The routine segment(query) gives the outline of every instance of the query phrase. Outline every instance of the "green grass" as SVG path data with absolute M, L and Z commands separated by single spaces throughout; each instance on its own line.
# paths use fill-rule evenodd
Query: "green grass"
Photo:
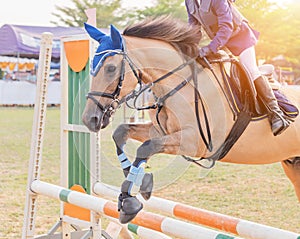
M 279 164 L 257 166 L 253 165 L 238 165 L 218 163 L 208 176 L 203 179 L 199 178 L 200 169 L 195 166 L 191 166 L 185 171 L 186 164 L 176 164 L 170 172 L 169 168 L 175 157 L 163 155 L 157 156 L 150 160 L 148 170 L 155 173 L 156 187 L 155 195 L 176 201 L 237 217 L 300 233 L 300 209 L 292 185 L 288 180 Z M 1 145 L 0 204 L 0 238 L 20 238 L 22 232 L 28 164 L 30 153 L 31 132 L 33 116 L 33 108 L 18 108 L 0 108 L 0 141 Z M 60 115 L 59 108 L 48 108 L 45 135 L 41 179 L 48 182 L 59 184 L 60 138 Z M 59 218 L 59 201 L 38 197 L 38 210 L 36 222 L 36 234 L 46 233 Z M 103 132 L 101 152 L 107 161 L 104 170 L 107 174 L 103 179 L 107 181 L 111 178 L 119 178 L 113 183 L 117 184 L 124 179 L 116 163 L 117 159 L 114 146 L 111 141 L 111 128 Z M 126 152 L 132 160 L 137 143 L 132 141 L 127 144 Z M 111 164 L 120 174 L 120 178 L 111 173 Z M 182 170 L 177 169 L 182 166 Z M 178 180 L 174 179 L 180 176 Z
M 20 238 L 22 232 L 24 208 L 25 204 L 25 194 L 27 183 L 27 179 L 28 163 L 30 155 L 30 150 L 33 116 L 33 108 L 15 108 L 0 108 L 0 119 L 1 169 L 0 180 L 1 184 L 0 191 L 0 238 Z M 41 177 L 49 182 L 59 184 L 59 146 L 60 135 L 59 122 L 60 112 L 58 108 L 49 108 L 47 115 L 46 128 Z M 41 197 L 38 202 L 38 208 L 36 229 L 38 233 L 44 233 L 59 219 L 59 202 Z

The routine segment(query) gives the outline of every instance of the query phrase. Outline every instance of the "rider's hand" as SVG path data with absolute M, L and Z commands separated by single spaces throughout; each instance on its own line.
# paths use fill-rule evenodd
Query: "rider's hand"
M 202 58 L 207 56 L 212 53 L 212 52 L 209 47 L 210 46 L 205 46 L 201 48 L 200 48 L 199 52 L 199 56 Z

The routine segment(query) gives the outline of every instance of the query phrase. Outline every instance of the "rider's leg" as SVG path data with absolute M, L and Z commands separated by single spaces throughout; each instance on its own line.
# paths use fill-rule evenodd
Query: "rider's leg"
M 278 135 L 288 128 L 289 124 L 289 122 L 283 117 L 285 117 L 283 113 L 279 107 L 277 100 L 266 78 L 262 76 L 261 76 L 254 81 L 255 86 L 259 96 L 260 96 L 262 100 L 270 110 L 271 114 L 272 131 L 275 136 Z
M 277 100 L 267 80 L 261 74 L 257 66 L 256 62 L 256 58 L 255 51 L 254 47 L 250 47 L 242 52 L 239 57 L 241 62 L 249 74 L 254 83 L 256 90 L 259 96 L 269 110 L 271 114 L 271 123 L 272 131 L 275 136 L 283 132 L 289 126 L 289 122 L 285 119 L 283 113 L 279 107 Z

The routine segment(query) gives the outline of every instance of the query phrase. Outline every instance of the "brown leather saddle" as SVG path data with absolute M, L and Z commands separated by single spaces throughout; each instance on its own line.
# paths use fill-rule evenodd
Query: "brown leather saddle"
M 208 59 L 210 63 L 219 65 L 225 85 L 225 91 L 230 102 L 234 114 L 237 114 L 246 108 L 251 115 L 253 121 L 262 119 L 268 117 L 268 110 L 257 95 L 255 87 L 248 74 L 240 62 L 236 58 L 229 57 L 223 58 L 225 57 L 216 57 Z M 294 118 L 298 116 L 299 112 L 298 108 L 290 102 L 290 100 L 282 93 L 278 87 L 279 83 L 275 81 L 273 77 L 272 67 L 264 66 L 260 68 L 262 75 L 268 78 L 272 88 L 275 96 L 281 109 L 288 118 Z M 225 64 L 230 64 L 230 71 L 226 70 Z

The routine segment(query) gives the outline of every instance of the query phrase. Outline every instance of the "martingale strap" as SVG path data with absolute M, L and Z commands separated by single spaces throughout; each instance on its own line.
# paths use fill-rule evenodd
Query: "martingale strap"
M 202 157 L 198 159 L 193 159 L 189 157 L 182 155 L 182 157 L 186 160 L 194 163 L 206 169 L 210 169 L 214 166 L 216 161 L 220 160 L 225 157 L 230 150 L 240 137 L 244 131 L 247 127 L 251 120 L 251 115 L 246 111 L 242 111 L 238 113 L 238 116 L 231 130 L 228 135 L 224 141 L 216 151 L 215 153 L 208 157 Z M 211 165 L 207 166 L 205 166 L 199 162 L 205 159 L 211 161 Z
M 192 75 L 178 85 L 173 89 L 165 95 L 163 97 L 159 98 L 158 99 L 154 107 L 156 108 L 157 106 L 156 116 L 156 120 L 161 130 L 165 135 L 167 134 L 163 128 L 160 122 L 159 117 L 159 113 L 160 113 L 164 103 L 166 99 L 170 97 L 180 90 L 182 88 L 189 82 L 191 81 L 192 77 Z
M 249 110 L 250 105 L 249 100 L 249 92 L 245 91 L 245 98 L 244 96 L 245 102 L 244 107 L 237 115 L 237 117 L 229 133 L 224 141 L 216 151 L 211 156 L 207 157 L 202 157 L 198 159 L 193 159 L 189 157 L 182 155 L 182 157 L 188 161 L 190 161 L 204 168 L 208 169 L 212 168 L 215 164 L 216 161 L 220 160 L 225 157 L 230 150 L 240 137 L 249 124 L 251 120 L 251 113 Z M 219 80 L 208 60 L 204 58 L 208 67 L 213 74 L 217 81 L 219 82 Z M 211 161 L 211 165 L 207 166 L 202 165 L 200 161 L 205 159 Z M 228 102 L 229 104 L 230 106 L 230 102 Z
M 196 117 L 199 131 L 203 141 L 206 146 L 207 149 L 211 152 L 213 149 L 212 141 L 211 137 L 211 133 L 208 119 L 204 105 L 204 103 L 198 89 L 198 82 L 197 73 L 197 69 L 195 65 L 197 63 L 193 62 L 192 67 L 193 76 L 194 84 L 194 89 L 195 107 Z M 199 114 L 199 101 L 200 101 L 202 109 L 205 122 L 207 138 L 205 136 L 202 127 Z
M 246 110 L 242 110 L 244 111 L 239 112 L 237 118 L 237 119 L 234 124 L 225 140 L 222 144 L 214 154 L 210 156 L 205 158 L 206 159 L 210 160 L 215 161 L 219 160 L 225 157 L 230 150 L 240 137 L 244 131 L 247 127 L 251 120 L 251 114 Z

